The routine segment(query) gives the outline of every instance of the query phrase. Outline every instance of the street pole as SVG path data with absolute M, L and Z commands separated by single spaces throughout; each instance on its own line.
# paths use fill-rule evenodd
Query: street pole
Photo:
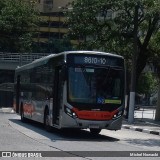
M 138 15 L 139 5 L 137 1 L 137 5 L 135 7 L 135 11 L 134 24 L 134 28 L 133 32 L 134 36 L 133 41 L 133 47 L 132 62 L 131 80 L 130 91 L 129 107 L 129 112 L 128 121 L 129 123 L 133 123 L 134 121 L 134 115 L 135 101 L 135 97 L 136 81 L 136 69 L 137 61 L 138 49 L 138 45 L 137 47 L 138 43 L 137 41 L 138 37 Z

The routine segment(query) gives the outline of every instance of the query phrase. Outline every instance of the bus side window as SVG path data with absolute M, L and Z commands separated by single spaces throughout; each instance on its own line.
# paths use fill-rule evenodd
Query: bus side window
M 28 92 L 28 99 L 32 99 L 32 92 Z

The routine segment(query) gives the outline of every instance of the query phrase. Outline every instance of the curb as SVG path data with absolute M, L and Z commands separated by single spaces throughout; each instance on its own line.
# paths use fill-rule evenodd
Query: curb
M 157 135 L 159 135 L 160 137 L 160 131 L 155 131 L 147 129 L 143 129 L 138 127 L 133 126 L 123 125 L 122 128 L 127 129 L 128 129 L 141 132 L 146 133 Z

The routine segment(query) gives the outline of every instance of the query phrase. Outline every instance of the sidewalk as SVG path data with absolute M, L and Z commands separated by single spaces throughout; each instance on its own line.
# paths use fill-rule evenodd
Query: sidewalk
M 156 135 L 160 135 L 160 121 L 156 121 L 152 119 L 146 118 L 142 119 L 140 118 L 136 118 L 135 117 L 134 122 L 133 124 L 129 124 L 128 120 L 124 119 L 123 122 L 122 128 L 129 129 L 141 132 L 152 134 Z
M 141 132 L 143 132 L 151 134 L 160 135 L 160 121 L 156 121 L 154 120 L 155 118 L 156 110 L 156 106 L 141 106 L 139 109 L 134 111 L 134 123 L 132 124 L 129 123 L 127 119 L 125 119 L 124 118 L 122 127 L 126 129 L 129 129 Z
M 137 117 L 137 118 L 134 119 L 134 123 L 133 124 L 129 124 L 128 120 L 126 119 L 123 120 L 122 128 L 129 129 L 141 132 L 157 135 L 160 135 L 160 121 L 155 121 L 154 119 L 148 118 L 144 118 L 142 119 Z M 15 113 L 13 109 L 11 108 L 0 108 L 0 113 L 10 113 L 8 114 L 13 113 L 11 114 Z

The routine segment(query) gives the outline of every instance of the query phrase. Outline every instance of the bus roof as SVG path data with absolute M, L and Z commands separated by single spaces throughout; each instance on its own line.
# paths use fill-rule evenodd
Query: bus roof
M 112 57 L 116 57 L 119 58 L 124 59 L 122 56 L 115 54 L 103 52 L 95 51 L 64 51 L 66 52 L 62 52 L 57 54 L 51 54 L 47 56 L 41 58 L 33 61 L 33 62 L 30 63 L 22 66 L 20 68 L 19 65 L 16 69 L 16 71 L 22 71 L 22 70 L 34 68 L 34 67 L 39 66 L 43 64 L 46 64 L 51 58 L 61 56 L 59 55 L 64 55 L 66 57 L 67 54 L 88 54 L 103 55 L 107 55 Z

